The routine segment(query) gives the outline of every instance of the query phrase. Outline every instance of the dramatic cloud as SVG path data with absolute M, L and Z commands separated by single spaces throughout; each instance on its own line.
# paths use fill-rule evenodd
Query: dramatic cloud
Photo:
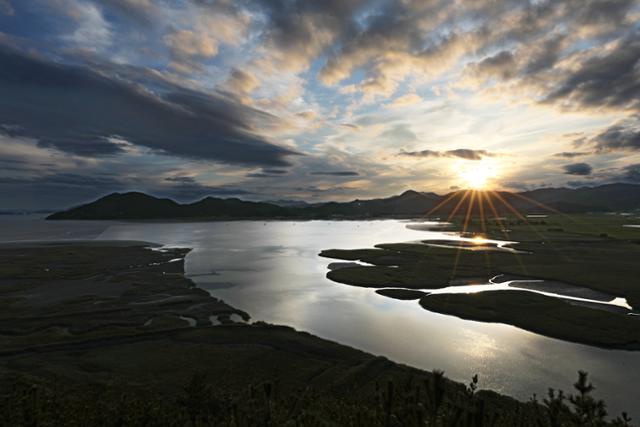
M 574 58 L 575 64 L 544 99 L 546 103 L 554 102 L 570 109 L 588 108 L 599 109 L 612 109 L 640 111 L 640 31 L 632 31 L 627 37 L 606 48 L 603 53 L 577 53 L 578 58 Z M 586 58 L 579 58 L 583 54 Z
M 84 67 L 67 66 L 33 58 L 0 46 L 0 93 L 0 115 L 3 123 L 13 126 L 15 133 L 36 139 L 44 146 L 52 146 L 60 150 L 82 155 L 101 155 L 117 153 L 122 149 L 108 137 L 116 136 L 129 142 L 176 155 L 208 160 L 245 164 L 284 166 L 288 164 L 286 157 L 293 151 L 269 143 L 255 132 L 252 123 L 257 117 L 270 121 L 266 113 L 240 105 L 232 99 L 215 93 L 207 94 L 169 85 L 168 91 L 157 95 L 135 86 Z
M 412 151 L 401 151 L 398 155 L 404 156 L 421 158 L 434 157 L 440 157 L 459 158 L 469 160 L 481 160 L 485 157 L 495 157 L 497 154 L 489 152 L 485 150 L 461 149 L 453 149 L 455 150 L 439 151 L 430 150 Z
M 0 169 L 4 170 L 1 199 L 52 206 L 91 199 L 92 186 L 73 181 L 95 183 L 94 194 L 115 190 L 144 190 L 187 200 L 208 194 L 241 195 L 252 198 L 325 200 L 385 196 L 409 187 L 445 193 L 452 186 L 464 187 L 453 164 L 435 168 L 426 159 L 479 161 L 488 157 L 500 176 L 499 183 L 510 189 L 565 185 L 568 178 L 588 184 L 635 180 L 640 149 L 640 3 L 636 0 L 400 0 L 193 0 L 171 1 L 141 0 L 0 0 Z M 567 164 L 587 159 L 593 170 Z
M 335 42 L 352 33 L 355 26 L 353 14 L 364 1 L 358 0 L 327 0 L 323 1 L 307 0 L 251 0 L 266 16 L 269 24 L 263 34 L 268 59 L 281 69 L 299 71 L 307 68 L 312 61 L 327 48 Z
M 572 164 L 566 165 L 563 168 L 565 172 L 563 173 L 570 175 L 576 175 L 583 176 L 590 175 L 593 169 L 589 164 L 585 163 L 576 163 Z
M 636 122 L 634 126 L 626 126 L 623 124 L 611 126 L 591 139 L 591 142 L 595 145 L 595 149 L 602 152 L 620 150 L 640 150 L 640 125 Z

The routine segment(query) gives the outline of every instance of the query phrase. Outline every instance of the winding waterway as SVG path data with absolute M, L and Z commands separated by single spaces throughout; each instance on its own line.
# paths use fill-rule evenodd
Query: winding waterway
M 190 223 L 48 222 L 26 218 L 17 220 L 0 219 L 0 241 L 79 238 L 142 240 L 193 248 L 186 260 L 186 271 L 198 285 L 231 304 L 250 313 L 253 319 L 284 324 L 400 362 L 426 369 L 442 369 L 453 379 L 467 381 L 477 372 L 481 386 L 527 400 L 532 394 L 545 395 L 548 387 L 570 390 L 579 369 L 588 371 L 597 389 L 596 396 L 607 399 L 612 414 L 625 410 L 640 419 L 636 389 L 640 379 L 640 352 L 606 350 L 545 337 L 507 325 L 468 321 L 426 311 L 415 301 L 399 301 L 379 295 L 371 290 L 334 283 L 325 278 L 328 264 L 335 261 L 317 256 L 321 250 L 331 248 L 350 249 L 371 247 L 376 244 L 430 239 L 441 240 L 451 239 L 452 235 L 419 227 L 407 228 L 407 222 L 393 220 L 375 221 L 309 221 L 303 222 L 253 221 Z

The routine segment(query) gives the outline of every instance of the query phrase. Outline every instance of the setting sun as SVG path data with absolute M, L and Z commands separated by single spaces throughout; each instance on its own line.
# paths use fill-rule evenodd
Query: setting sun
M 474 189 L 484 189 L 491 186 L 491 181 L 498 176 L 498 171 L 495 164 L 484 161 L 474 162 L 471 164 L 467 163 L 459 166 L 458 171 L 459 175 L 463 182 L 464 187 Z
M 269 425 L 400 426 L 640 427 L 640 266 L 640 168 L 640 0 L 0 0 L 0 355 L 0 426 L 50 425 L 209 426 Z

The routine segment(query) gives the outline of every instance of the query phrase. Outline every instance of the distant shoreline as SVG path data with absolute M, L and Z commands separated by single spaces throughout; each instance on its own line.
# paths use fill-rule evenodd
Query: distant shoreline
M 544 189 L 520 193 L 485 191 L 483 197 L 467 197 L 476 190 L 462 190 L 443 195 L 408 190 L 399 195 L 379 199 L 355 200 L 348 202 L 331 202 L 293 206 L 287 206 L 264 202 L 245 201 L 237 198 L 224 198 L 206 197 L 192 203 L 179 203 L 167 198 L 159 198 L 141 192 L 113 193 L 89 203 L 49 215 L 46 219 L 57 220 L 67 219 L 88 220 L 162 220 L 167 219 L 182 220 L 194 218 L 206 220 L 258 219 L 342 219 L 409 218 L 419 216 L 465 215 L 471 217 L 484 217 L 486 212 L 492 212 L 493 216 L 509 215 L 516 211 L 539 216 L 531 219 L 542 221 L 546 219 L 541 214 L 562 212 L 571 213 L 631 211 L 640 209 L 640 185 L 626 184 L 610 184 L 597 187 L 588 187 L 576 189 Z

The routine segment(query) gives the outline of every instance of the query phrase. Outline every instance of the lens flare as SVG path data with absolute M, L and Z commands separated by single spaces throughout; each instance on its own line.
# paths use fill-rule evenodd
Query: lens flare
M 466 162 L 458 166 L 458 174 L 463 183 L 466 188 L 478 190 L 483 189 L 490 188 L 493 180 L 498 176 L 498 168 L 494 163 L 482 160 L 484 161 L 480 161 Z

